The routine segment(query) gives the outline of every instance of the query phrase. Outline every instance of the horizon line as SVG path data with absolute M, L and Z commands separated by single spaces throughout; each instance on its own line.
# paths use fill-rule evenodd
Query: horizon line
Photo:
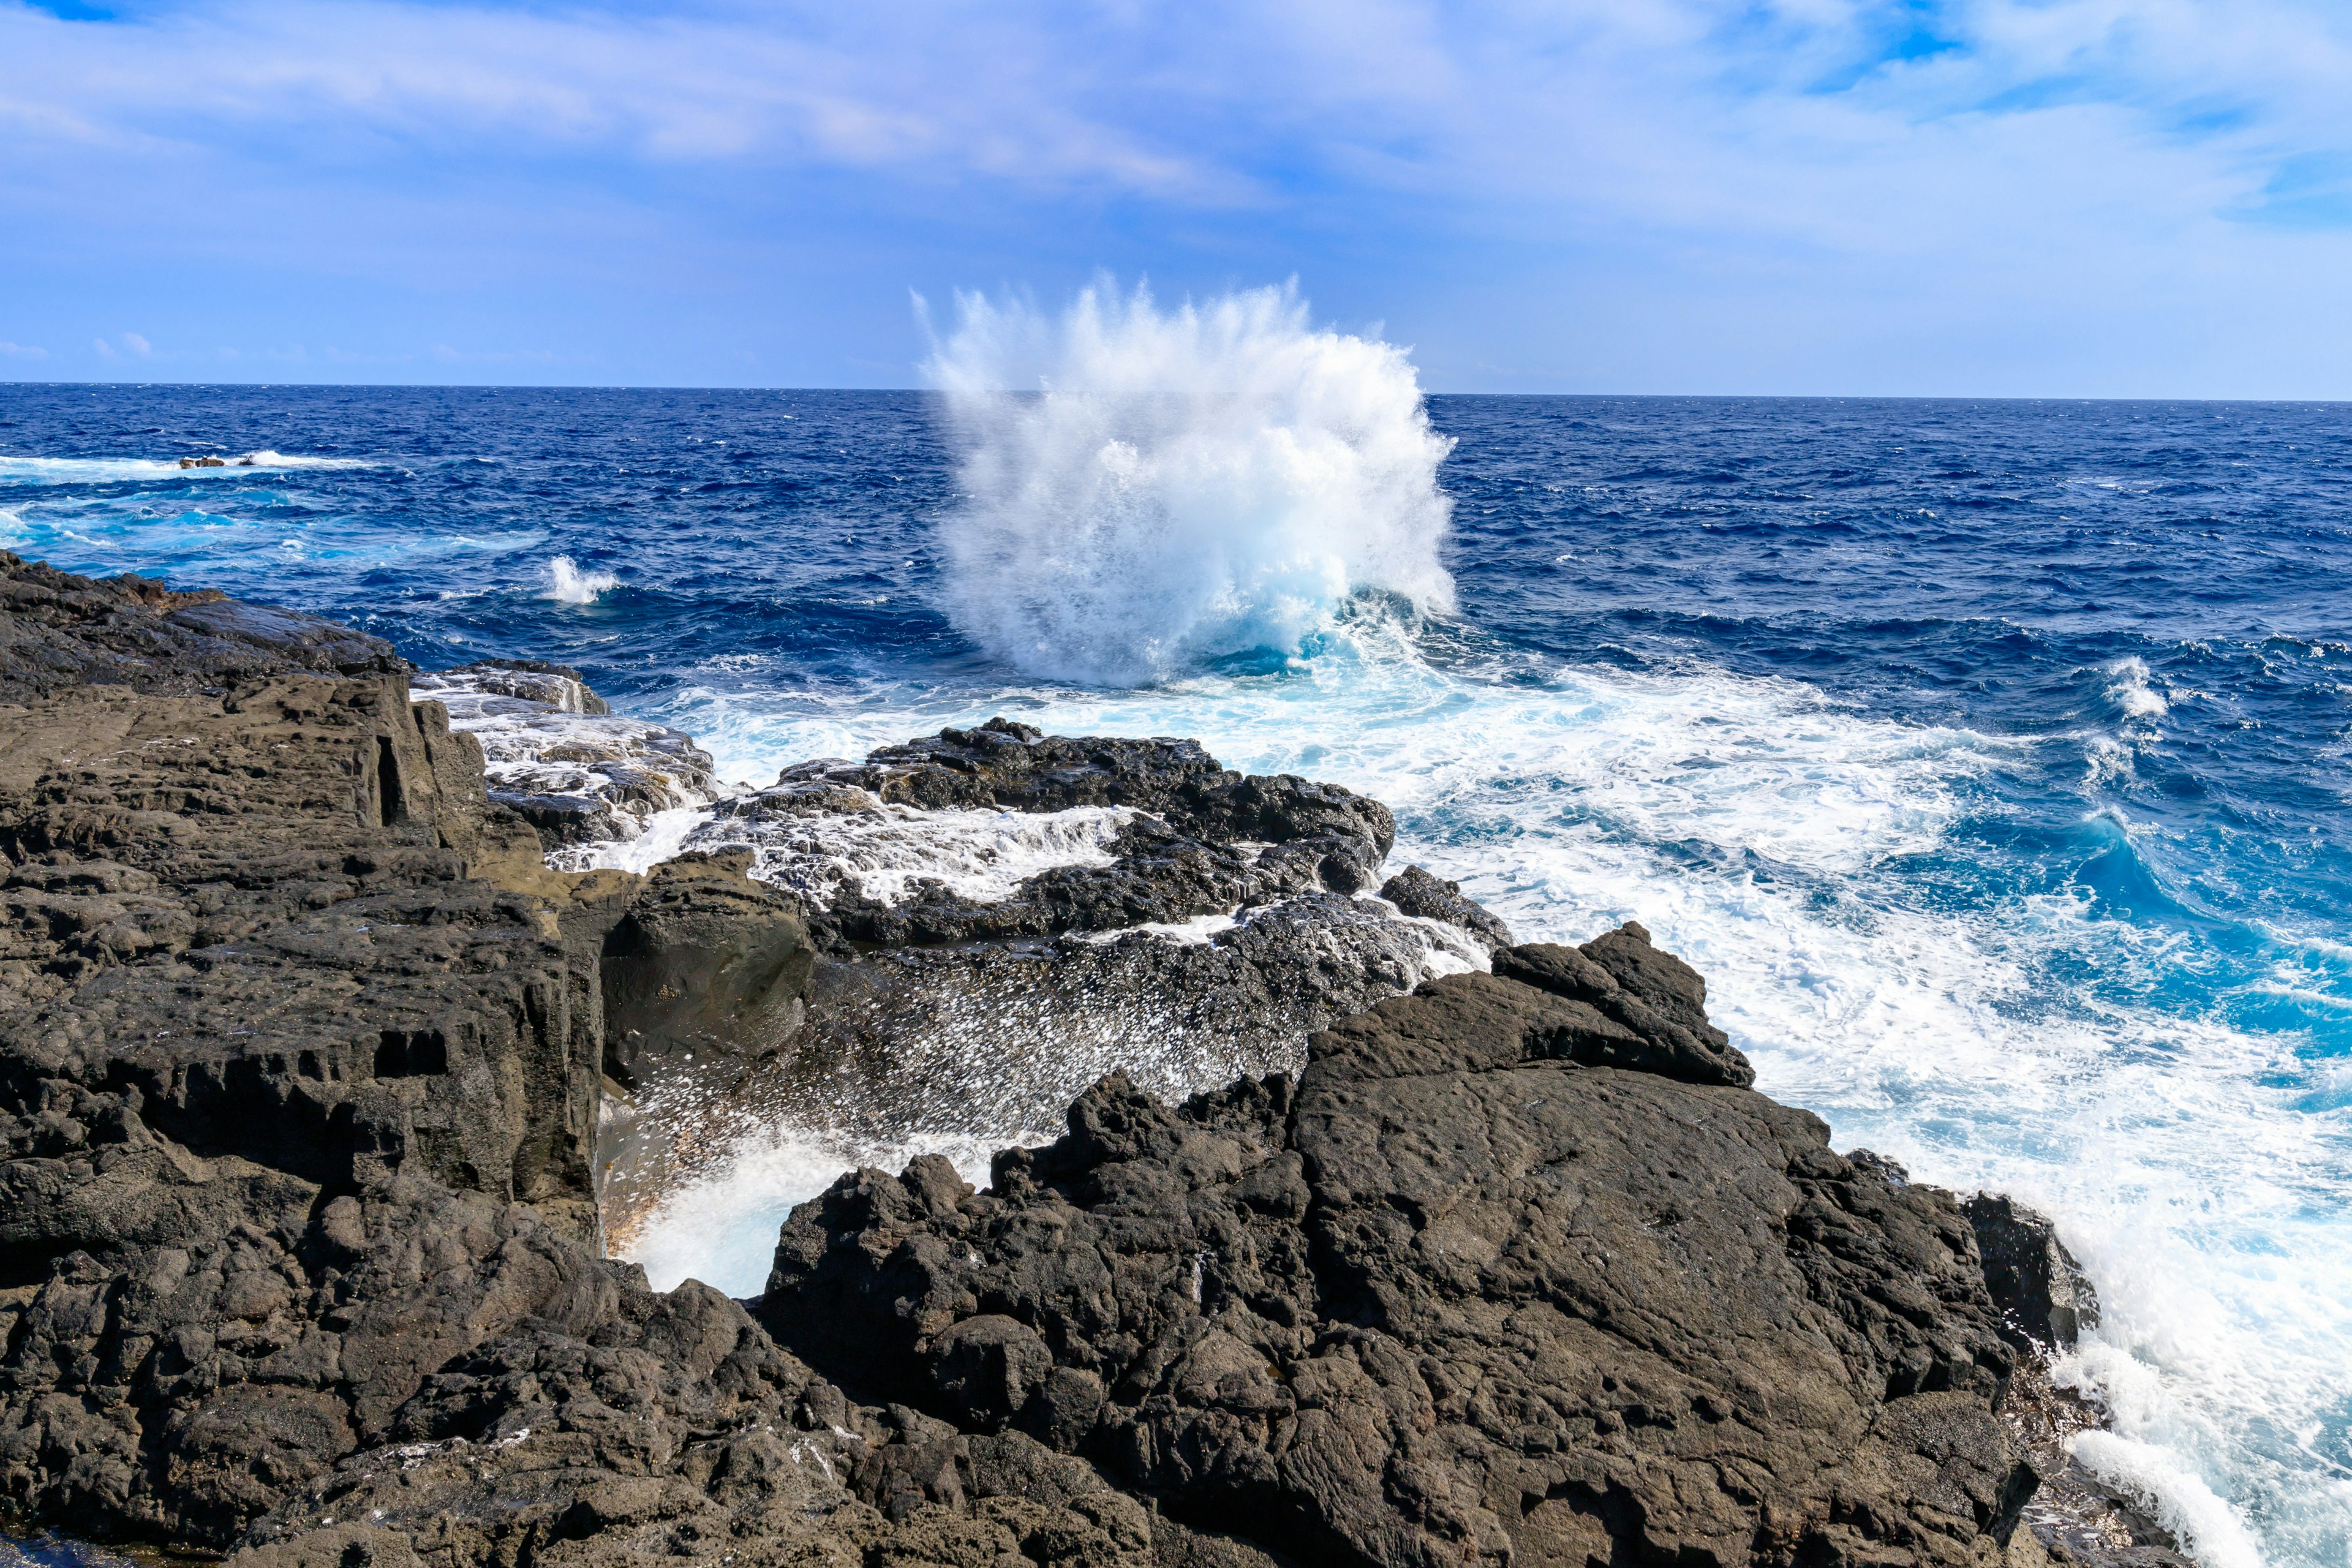
M 0 389 L 68 389 L 329 392 L 415 391 L 491 393 L 547 392 L 853 395 L 940 395 L 939 388 L 916 385 L 761 385 L 674 383 L 492 383 L 243 381 L 212 382 L 152 380 L 110 381 L 89 379 L 47 381 L 0 378 Z M 1524 391 L 1483 389 L 1479 390 L 1423 390 L 1423 398 L 1512 397 L 1519 398 L 1748 402 L 1947 402 L 2045 404 L 2190 404 L 2352 406 L 2352 396 L 1913 393 Z

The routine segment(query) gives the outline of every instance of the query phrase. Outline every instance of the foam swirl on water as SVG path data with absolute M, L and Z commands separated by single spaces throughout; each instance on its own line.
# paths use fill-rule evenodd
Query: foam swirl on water
M 1150 684 L 1221 657 L 1297 654 L 1355 594 L 1388 595 L 1416 610 L 1451 609 L 1454 585 L 1436 555 L 1450 513 L 1435 476 L 1452 443 L 1431 429 L 1406 351 L 1381 342 L 1313 328 L 1296 288 L 1253 289 L 1162 312 L 1144 289 L 1122 297 L 1107 283 L 1086 290 L 1056 319 L 1024 305 L 960 296 L 960 323 L 928 362 L 964 450 L 959 474 L 965 499 L 942 527 L 947 609 L 958 626 L 985 649 L 1031 674 L 1105 685 Z

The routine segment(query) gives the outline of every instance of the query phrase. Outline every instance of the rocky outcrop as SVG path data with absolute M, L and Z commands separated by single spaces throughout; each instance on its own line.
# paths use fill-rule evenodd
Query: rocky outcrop
M 101 584 L 0 552 L 0 701 L 23 704 L 57 690 L 109 686 L 145 695 L 217 694 L 231 682 L 299 672 L 360 677 L 387 675 L 405 668 L 385 642 L 316 617 L 233 601 L 215 590 L 174 593 L 161 583 L 128 574 Z
M 789 773 L 762 810 L 822 825 L 864 812 L 1078 814 L 1104 831 L 1073 875 L 929 901 L 943 923 L 857 935 L 823 902 L 744 877 L 761 850 L 711 846 L 641 876 L 550 871 L 546 831 L 491 795 L 481 746 L 381 642 L 310 617 L 122 579 L 100 584 L 0 556 L 0 1491 L 18 1515 L 91 1535 L 230 1553 L 238 1568 L 600 1564 L 651 1555 L 724 1563 L 1184 1565 L 1501 1563 L 1995 1563 L 2031 1543 L 2012 1528 L 2031 1484 L 1993 1414 L 2012 1373 L 1973 1228 L 1949 1197 L 1831 1153 L 1819 1121 L 1754 1094 L 1748 1063 L 1707 1021 L 1702 981 L 1631 925 L 1577 947 L 1504 945 L 1491 973 L 1431 973 L 1433 924 L 1507 944 L 1508 932 L 1447 883 L 1408 870 L 1368 900 L 1394 828 L 1377 803 L 1305 780 L 1238 776 L 1185 742 L 1066 741 L 1003 722 Z M 600 1247 L 613 1112 L 685 1083 L 716 1105 L 779 1083 L 877 1097 L 988 1061 L 1029 1097 L 1069 1065 L 965 1052 L 908 1021 L 1097 1004 L 1160 1001 L 1111 1050 L 1145 1069 L 1152 1039 L 1234 1079 L 1175 1106 L 1113 1072 L 1076 1098 L 1058 1142 L 1000 1153 L 985 1193 L 938 1159 L 852 1174 L 792 1216 L 757 1312 L 697 1283 L 659 1293 Z M 568 670 L 475 669 L 473 696 L 568 713 Z M 1244 1022 L 1317 1032 L 1297 1074 L 1265 1071 Z M 1208 942 L 1117 928 L 1140 912 L 1223 923 Z M 983 930 L 1007 900 L 1045 911 L 1042 930 Z
M 1103 1563 L 1140 1562 L 1154 1542 L 1139 1507 L 1050 1456 L 958 1442 L 931 1421 L 856 1407 L 786 1353 L 736 1304 L 699 1286 L 657 1296 L 635 1268 L 600 1258 L 593 1140 L 608 1044 L 623 1071 L 799 1001 L 808 940 L 782 899 L 726 867 L 687 864 L 658 879 L 550 875 L 530 826 L 487 797 L 480 749 L 432 701 L 411 703 L 404 668 L 384 644 L 311 618 L 125 580 L 100 584 L 0 557 L 0 834 L 6 862 L 0 1025 L 0 1495 L 17 1515 L 107 1539 L 142 1540 L 286 1563 L 607 1561 L 649 1550 L 832 1562 L 994 1560 L 1042 1541 Z M 890 1491 L 909 1443 L 962 1470 L 955 1499 L 910 1517 Z
M 2000 1194 L 1977 1194 L 1964 1206 L 1977 1237 L 1991 1296 L 2000 1315 L 2003 1335 L 2021 1349 L 2069 1350 L 2076 1344 L 2081 1331 L 2095 1325 L 2099 1315 L 2096 1295 L 2082 1268 L 2059 1237 L 2051 1219 Z
M 1577 949 L 1524 948 L 1498 955 L 1498 973 L 1441 978 L 1317 1036 L 1299 1082 L 1275 1076 L 1167 1108 L 1114 1076 L 1078 1100 L 1057 1143 L 999 1155 L 991 1189 L 975 1193 L 940 1160 L 849 1175 L 786 1226 L 761 1315 L 784 1343 L 865 1394 L 915 1405 L 972 1431 L 1017 1431 L 1098 1464 L 1177 1517 L 1243 1521 L 1262 1544 L 1326 1563 L 1991 1562 L 2001 1557 L 2033 1485 L 1994 1414 L 2011 1370 L 1968 1220 L 1949 1194 L 1898 1185 L 1830 1152 L 1821 1122 L 1739 1087 L 1750 1074 L 1727 1045 L 1699 1052 L 1696 979 L 1631 926 Z

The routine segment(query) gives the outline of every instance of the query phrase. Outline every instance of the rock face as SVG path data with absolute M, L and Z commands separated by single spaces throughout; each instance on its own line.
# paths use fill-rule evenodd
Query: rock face
M 744 872 L 756 850 L 687 855 L 647 875 L 551 872 L 541 829 L 488 794 L 482 749 L 381 642 L 310 617 L 124 579 L 100 584 L 0 557 L 0 1496 L 20 1516 L 89 1535 L 227 1552 L 237 1568 L 513 1568 L 667 1557 L 712 1563 L 1267 1568 L 1276 1563 L 1996 1563 L 2030 1487 L 1991 1413 L 2011 1368 L 1969 1223 L 1948 1197 L 1830 1153 L 1818 1121 L 1754 1094 L 1747 1064 L 1706 1018 L 1704 983 L 1632 925 L 1576 948 L 1511 946 L 1487 973 L 1420 978 L 1391 937 L 1422 921 L 1507 935 L 1436 879 L 1391 879 L 1399 921 L 1362 903 L 1393 831 L 1379 805 L 1302 780 L 1241 780 L 1181 742 L 1061 742 L 1000 725 L 813 770 L 786 788 L 904 795 L 917 810 L 1116 813 L 1107 862 L 1170 859 L 1216 894 L 1267 892 L 1211 945 L 1056 926 L 1048 940 L 947 934 L 882 952 Z M 1058 1142 L 1000 1154 L 991 1192 L 976 1193 L 942 1160 L 852 1174 L 792 1217 L 758 1313 L 694 1282 L 663 1294 L 603 1253 L 598 1120 L 626 1097 L 707 1075 L 715 1094 L 782 1075 L 870 976 L 896 1007 L 954 963 L 1013 998 L 1060 986 L 1228 987 L 1234 1007 L 1311 996 L 1329 1013 L 1298 1077 L 1257 1073 L 1173 1109 L 1112 1074 L 1077 1099 Z M 568 671 L 478 669 L 476 694 L 553 707 Z M 1058 911 L 1110 909 L 1119 880 L 1073 876 Z
M 2003 1335 L 2021 1349 L 2065 1350 L 2075 1346 L 2081 1331 L 2098 1322 L 2098 1299 L 2079 1264 L 2057 1237 L 2055 1226 L 2047 1217 L 2000 1194 L 1978 1194 L 1964 1205 L 1977 1237 L 1991 1296 L 2001 1317 Z
M 1696 977 L 1630 926 L 1577 949 L 1523 947 L 1498 955 L 1497 974 L 1444 977 L 1315 1037 L 1301 1080 L 1273 1077 L 1167 1108 L 1111 1077 L 1076 1102 L 1059 1142 L 999 1156 L 991 1190 L 975 1194 L 941 1160 L 848 1175 L 784 1227 L 761 1315 L 782 1342 L 864 1394 L 909 1403 L 974 1431 L 1017 1431 L 1097 1463 L 1179 1518 L 1243 1521 L 1260 1543 L 1314 1562 L 1377 1563 L 1996 1562 L 2033 1486 L 1994 1414 L 2011 1372 L 1969 1221 L 1948 1194 L 1900 1186 L 1830 1152 L 1821 1122 L 1747 1090 L 1748 1065 L 1706 1026 Z

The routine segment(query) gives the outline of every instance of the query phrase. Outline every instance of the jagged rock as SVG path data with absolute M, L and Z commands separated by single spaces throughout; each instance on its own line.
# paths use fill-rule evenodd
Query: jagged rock
M 2020 1348 L 2072 1349 L 2081 1331 L 2097 1323 L 2098 1303 L 2091 1283 L 2047 1217 L 2000 1194 L 1978 1194 L 1964 1205 L 1976 1234 L 1991 1297 L 2000 1313 L 2004 1336 Z
M 812 921 L 853 941 L 892 946 L 1032 937 L 1176 922 L 1322 889 L 1351 895 L 1370 886 L 1395 835 L 1387 808 L 1339 786 L 1283 775 L 1244 775 L 1223 767 L 1193 741 L 1047 737 L 1033 727 L 999 718 L 981 726 L 875 751 L 863 764 L 827 760 L 786 768 L 774 789 L 725 804 L 698 846 L 743 844 L 763 854 L 762 874 L 813 896 Z M 936 811 L 1001 809 L 1039 815 L 1114 807 L 1130 814 L 1104 847 L 1106 864 L 1059 866 L 1026 879 L 1007 896 L 979 900 L 938 884 L 896 902 L 844 884 L 829 835 L 812 841 L 807 817 L 848 816 L 848 837 L 890 831 L 890 807 Z M 794 860 L 814 861 L 831 885 L 820 886 L 795 875 Z
M 1015 1429 L 1099 1462 L 1176 1516 L 1238 1521 L 1257 1542 L 1319 1562 L 1996 1562 L 2033 1486 L 1993 1415 L 2013 1360 L 1998 1334 L 1969 1225 L 1948 1194 L 1894 1185 L 1830 1152 L 1821 1122 L 1726 1081 L 1696 1082 L 1587 1061 L 1580 1042 L 1633 1031 L 1555 989 L 1474 973 L 1439 979 L 1314 1037 L 1304 1079 L 1245 1081 L 1171 1110 L 1113 1075 L 1074 1104 L 1059 1142 L 999 1155 L 990 1191 L 974 1193 L 941 1160 L 848 1175 L 785 1226 L 761 1315 L 783 1342 L 865 1396 L 905 1401 L 971 1430 Z M 1612 995 L 1560 956 L 1583 960 L 1685 1041 L 1707 1026 L 1687 972 L 1630 927 L 1577 949 L 1516 949 L 1525 972 Z
M 578 668 L 541 660 L 485 658 L 439 672 L 413 676 L 413 689 L 429 695 L 442 689 L 472 694 L 503 696 L 536 702 L 557 711 L 592 716 L 607 716 L 612 712 L 608 702 L 587 686 L 584 676 Z
M 549 873 L 530 826 L 486 795 L 480 746 L 410 690 L 388 647 L 323 622 L 125 578 L 100 584 L 6 559 L 0 626 L 0 1492 L 16 1516 L 100 1536 L 225 1551 L 249 1563 L 614 1562 L 717 1542 L 756 1561 L 948 1563 L 1003 1558 L 1138 1568 L 1180 1535 L 1196 1562 L 1217 1562 L 1217 1539 L 1161 1528 L 1081 1464 L 1015 1437 L 963 1436 L 921 1415 L 860 1408 L 779 1348 L 738 1305 L 698 1285 L 658 1296 L 634 1268 L 601 1261 L 592 1149 L 602 1073 L 707 1054 L 740 1062 L 767 1021 L 789 1026 L 808 984 L 809 942 L 790 904 L 724 858 L 688 857 L 653 878 Z M 938 1483 L 909 1505 L 904 1477 Z
M 1419 866 L 1410 866 L 1389 879 L 1380 889 L 1380 896 L 1407 916 L 1444 921 L 1472 932 L 1492 948 L 1511 947 L 1515 940 L 1507 924 L 1463 894 L 1458 882 L 1438 879 Z
M 67 574 L 0 550 L 0 701 L 21 704 L 55 690 L 110 685 L 143 694 L 202 694 L 238 681 L 303 671 L 357 677 L 391 675 L 407 668 L 386 642 L 316 616 L 232 601 L 214 589 L 175 594 L 158 582 L 129 574 L 103 583 Z

